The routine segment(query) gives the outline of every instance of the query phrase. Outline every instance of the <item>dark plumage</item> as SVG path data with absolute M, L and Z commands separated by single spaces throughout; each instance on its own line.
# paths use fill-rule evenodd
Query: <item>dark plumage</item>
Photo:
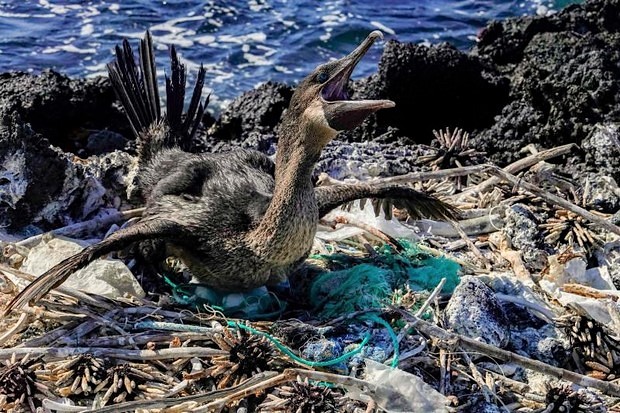
M 6 311 L 40 297 L 63 282 L 70 274 L 98 257 L 136 242 L 152 239 L 165 241 L 167 253 L 178 256 L 201 282 L 223 291 L 241 291 L 280 281 L 305 259 L 311 247 L 319 219 L 330 210 L 352 200 L 369 197 L 394 198 L 414 216 L 450 217 L 454 209 L 440 201 L 405 186 L 364 184 L 314 188 L 311 179 L 313 169 L 322 149 L 339 131 L 357 126 L 370 114 L 380 109 L 395 106 L 388 100 L 349 100 L 346 91 L 347 82 L 355 66 L 381 32 L 372 32 L 357 49 L 344 58 L 321 65 L 297 86 L 282 122 L 275 164 L 263 154 L 253 151 L 239 150 L 224 154 L 190 154 L 182 150 L 195 132 L 204 110 L 200 97 L 205 72 L 201 69 L 186 118 L 181 119 L 185 82 L 184 69 L 171 49 L 172 70 L 167 82 L 167 118 L 161 116 L 155 78 L 152 43 L 148 32 L 140 48 L 140 71 L 136 66 L 128 43 L 117 49 L 117 61 L 109 66 L 111 79 L 137 137 L 139 149 L 139 189 L 146 201 L 146 210 L 140 222 L 115 233 L 108 238 L 55 266 L 32 283 L 8 305 Z

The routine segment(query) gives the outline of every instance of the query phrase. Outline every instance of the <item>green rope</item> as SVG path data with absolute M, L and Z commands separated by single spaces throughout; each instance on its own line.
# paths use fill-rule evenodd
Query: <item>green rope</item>
M 394 350 L 394 354 L 393 359 L 391 363 L 391 367 L 394 368 L 398 366 L 399 358 L 400 355 L 398 338 L 390 324 L 386 321 L 375 314 L 371 313 L 366 315 L 361 316 L 362 319 L 367 319 L 383 326 L 387 331 L 391 339 Z
M 312 367 L 329 367 L 343 362 L 358 353 L 362 351 L 363 347 L 367 344 L 371 336 L 368 332 L 363 340 L 357 348 L 338 357 L 331 360 L 321 361 L 312 361 L 304 359 L 298 356 L 291 350 L 274 337 L 267 333 L 255 329 L 249 326 L 232 321 L 228 321 L 228 326 L 230 327 L 242 329 L 248 331 L 253 334 L 261 336 L 266 338 L 274 344 L 278 350 L 285 354 L 296 362 Z

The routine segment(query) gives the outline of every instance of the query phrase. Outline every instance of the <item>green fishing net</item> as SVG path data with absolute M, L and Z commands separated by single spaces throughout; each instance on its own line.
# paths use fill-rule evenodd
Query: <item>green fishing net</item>
M 391 298 L 394 291 L 408 285 L 412 291 L 429 291 L 435 288 L 442 278 L 447 278 L 442 292 L 452 292 L 459 282 L 458 272 L 460 267 L 456 262 L 444 257 L 435 257 L 423 252 L 409 241 L 400 240 L 404 250 L 399 253 L 388 245 L 378 248 L 376 256 L 361 258 L 343 254 L 313 256 L 313 258 L 326 262 L 326 267 L 339 269 L 324 272 L 315 277 L 310 286 L 310 298 L 320 318 L 329 319 L 352 313 L 356 311 L 382 307 Z

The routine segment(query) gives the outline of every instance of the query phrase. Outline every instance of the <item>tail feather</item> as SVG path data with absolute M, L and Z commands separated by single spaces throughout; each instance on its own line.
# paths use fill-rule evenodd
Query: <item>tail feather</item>
M 129 74 L 130 70 L 128 67 L 132 66 L 124 60 L 124 50 L 116 45 L 116 61 L 107 65 L 110 80 L 116 93 L 124 108 L 134 135 L 138 136 L 139 132 L 142 128 L 141 124 L 142 120 L 138 112 L 139 109 L 132 103 L 136 100 L 134 91 L 137 86 L 130 83 L 131 77 Z
M 124 107 L 132 129 L 138 143 L 140 160 L 145 162 L 163 147 L 179 147 L 185 150 L 190 148 L 194 136 L 200 125 L 208 100 L 203 104 L 201 100 L 206 71 L 202 65 L 199 71 L 187 114 L 183 121 L 183 112 L 187 77 L 185 65 L 181 61 L 173 45 L 170 50 L 171 69 L 170 76 L 166 76 L 166 118 L 164 123 L 162 118 L 157 81 L 153 42 L 151 34 L 147 31 L 139 46 L 139 65 L 137 65 L 129 41 L 123 40 L 122 47 L 116 46 L 116 60 L 108 65 L 109 76 L 119 99 Z
M 144 86 L 146 92 L 146 96 L 150 113 L 151 119 L 161 119 L 161 111 L 159 97 L 159 93 L 157 85 L 156 70 L 154 54 L 154 50 L 151 33 L 147 31 L 144 38 L 140 43 L 140 63 L 143 76 Z
M 205 105 L 203 105 L 202 101 L 198 106 L 198 108 L 194 122 L 192 122 L 191 127 L 191 131 L 190 129 L 188 137 L 189 135 L 190 140 L 194 140 L 193 139 L 201 123 L 205 112 L 206 104 L 208 104 L 209 98 L 209 96 L 207 96 Z
M 204 114 L 205 108 L 209 100 L 209 96 L 207 96 L 204 106 L 201 101 L 202 91 L 204 85 L 206 70 L 202 64 L 201 64 L 194 87 L 187 114 L 182 128 L 185 136 L 188 136 L 190 140 L 193 138 Z
M 80 252 L 64 260 L 44 273 L 31 283 L 8 304 L 3 312 L 3 316 L 8 314 L 14 309 L 23 307 L 30 302 L 37 301 L 46 294 L 63 283 L 74 272 L 85 267 L 91 262 L 111 252 L 120 250 L 137 241 L 173 236 L 182 233 L 182 226 L 174 221 L 163 219 L 151 219 L 140 222 L 130 227 L 120 230 L 98 243 L 87 247 Z
M 166 75 L 166 88 L 167 120 L 171 129 L 176 132 L 180 132 L 182 127 L 182 116 L 185 98 L 186 76 L 186 68 L 180 61 L 176 52 L 176 49 L 173 45 L 170 50 L 170 76 Z M 179 145 L 178 136 L 171 138 L 176 141 L 169 143 L 173 145 Z

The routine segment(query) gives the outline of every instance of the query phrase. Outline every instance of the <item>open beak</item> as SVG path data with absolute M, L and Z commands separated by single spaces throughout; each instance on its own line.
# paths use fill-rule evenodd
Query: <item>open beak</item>
M 336 130 L 349 130 L 361 124 L 365 118 L 376 111 L 381 109 L 395 107 L 395 102 L 388 100 L 350 100 L 346 90 L 351 75 L 355 67 L 373 44 L 377 38 L 383 38 L 383 34 L 377 30 L 370 33 L 364 41 L 351 53 L 338 61 L 339 70 L 324 84 L 321 90 L 321 98 L 324 104 L 324 108 L 325 116 L 330 126 Z

